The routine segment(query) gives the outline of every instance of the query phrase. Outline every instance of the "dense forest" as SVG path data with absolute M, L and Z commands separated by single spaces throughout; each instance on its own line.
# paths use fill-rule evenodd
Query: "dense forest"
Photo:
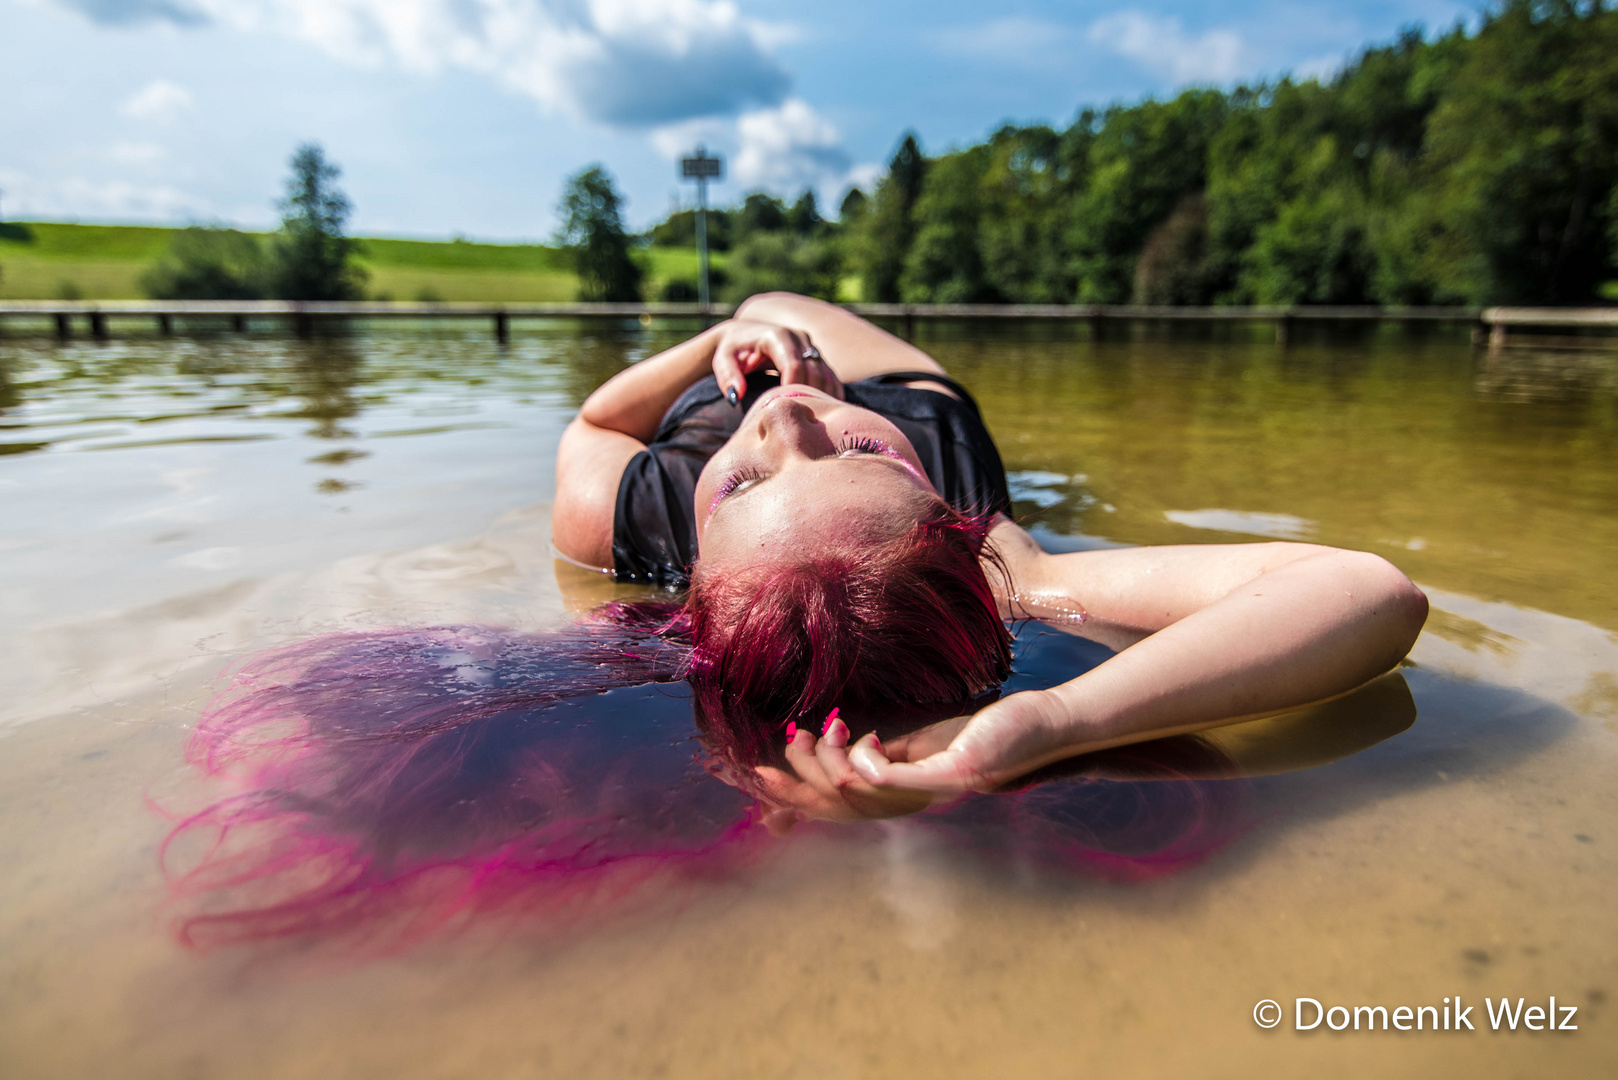
M 1509 0 L 1484 14 L 1478 27 L 1429 36 L 1413 28 L 1391 44 L 1369 48 L 1328 82 L 1287 80 L 1232 90 L 1190 88 L 1172 99 L 1082 110 L 1068 128 L 1005 125 L 984 142 L 928 158 L 914 136 L 905 136 L 873 192 L 849 191 L 835 223 L 823 219 L 809 193 L 790 206 L 761 193 L 710 217 L 710 239 L 730 253 L 719 297 L 734 301 L 762 288 L 787 287 L 832 298 L 924 303 L 1383 304 L 1585 303 L 1600 297 L 1618 273 L 1618 14 L 1597 0 Z M 650 230 L 650 243 L 669 246 L 693 243 L 692 213 L 684 210 Z M 676 280 L 664 298 L 685 299 L 692 286 Z

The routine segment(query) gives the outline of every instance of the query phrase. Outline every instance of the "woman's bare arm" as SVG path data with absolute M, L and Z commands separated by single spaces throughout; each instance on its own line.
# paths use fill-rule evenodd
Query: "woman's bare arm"
M 1114 746 L 1229 724 L 1337 697 L 1392 667 L 1409 651 L 1426 617 L 1427 598 L 1393 566 L 1375 555 L 1300 544 L 1145 548 L 1012 558 L 1019 602 L 1082 612 L 1085 625 L 1097 637 L 1127 648 L 1086 674 L 1051 689 L 1013 694 L 968 719 L 912 741 L 893 762 L 870 736 L 850 749 L 849 762 L 870 784 L 931 790 L 986 790 L 1055 760 Z
M 836 305 L 796 294 L 779 292 L 754 295 L 737 309 L 736 317 L 771 323 L 806 333 L 840 379 L 845 383 L 899 371 L 924 371 L 944 375 L 944 369 L 925 352 Z

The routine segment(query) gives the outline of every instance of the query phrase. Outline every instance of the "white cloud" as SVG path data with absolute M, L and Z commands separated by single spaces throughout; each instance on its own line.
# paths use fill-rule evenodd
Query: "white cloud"
M 801 99 L 791 98 L 776 107 L 750 111 L 733 120 L 708 118 L 663 126 L 650 133 L 653 146 L 670 161 L 691 154 L 699 144 L 725 159 L 724 183 L 729 194 L 718 195 L 714 201 L 722 203 L 750 191 L 764 190 L 790 199 L 806 188 L 814 188 L 826 208 L 852 184 L 869 189 L 883 169 L 875 164 L 853 164 L 837 127 Z
M 743 114 L 737 121 L 738 148 L 734 162 L 734 176 L 743 187 L 789 192 L 809 186 L 842 182 L 853 166 L 837 128 L 800 99 L 792 98 L 777 107 Z
M 171 123 L 181 115 L 193 109 L 195 104 L 191 94 L 183 87 L 167 80 L 159 79 L 151 82 L 119 105 L 118 110 L 121 114 L 135 119 L 160 125 Z
M 617 126 L 648 127 L 701 116 L 730 115 L 784 101 L 791 80 L 772 52 L 794 29 L 745 16 L 732 0 L 190 0 L 183 9 L 164 0 L 59 0 L 106 24 L 164 17 L 176 22 L 203 20 L 249 32 L 268 32 L 303 40 L 346 62 L 369 66 L 390 64 L 424 75 L 455 68 L 483 74 L 551 109 Z
M 653 146 L 663 157 L 672 160 L 692 154 L 699 145 L 711 149 L 718 147 L 728 148 L 734 143 L 735 125 L 733 121 L 715 117 L 705 117 L 661 126 L 650 132 L 650 140 Z
M 0 169 L 0 186 L 6 193 L 7 217 L 54 219 L 154 220 L 169 221 L 199 220 L 210 217 L 209 207 L 194 196 L 168 185 L 135 183 L 122 179 L 103 181 L 75 175 L 47 182 L 17 170 Z
M 1196 37 L 1188 36 L 1179 19 L 1154 17 L 1136 10 L 1125 10 L 1105 17 L 1092 24 L 1086 35 L 1090 42 L 1134 61 L 1151 71 L 1171 79 L 1176 83 L 1223 83 L 1236 78 L 1244 69 L 1246 48 L 1239 34 L 1229 30 L 1209 30 Z

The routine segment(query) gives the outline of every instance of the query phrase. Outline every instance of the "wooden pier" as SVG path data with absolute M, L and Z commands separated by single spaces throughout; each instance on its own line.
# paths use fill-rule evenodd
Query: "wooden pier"
M 730 316 L 731 306 L 670 303 L 571 303 L 537 304 L 246 301 L 0 301 L 0 329 L 20 319 L 53 326 L 57 338 L 70 339 L 78 326 L 91 339 L 106 340 L 112 333 L 111 322 L 145 321 L 161 334 L 173 334 L 179 324 L 226 326 L 239 333 L 260 329 L 308 336 L 320 322 L 356 319 L 464 320 L 485 322 L 500 343 L 509 341 L 514 321 L 561 320 L 651 321 L 665 319 L 708 322 Z M 971 321 L 1042 320 L 1084 322 L 1098 339 L 1109 324 L 1140 322 L 1203 323 L 1207 324 L 1266 323 L 1275 326 L 1277 342 L 1286 343 L 1294 327 L 1304 324 L 1385 322 L 1470 324 L 1478 341 L 1499 349 L 1510 333 L 1531 330 L 1618 331 L 1618 308 L 1520 308 L 1277 306 L 1187 307 L 1124 305 L 979 305 L 851 304 L 845 307 L 862 316 L 899 322 L 909 337 L 918 321 L 954 320 Z

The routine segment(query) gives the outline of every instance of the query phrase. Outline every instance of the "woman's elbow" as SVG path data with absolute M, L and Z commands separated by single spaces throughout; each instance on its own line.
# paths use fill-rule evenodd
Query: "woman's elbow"
M 1385 558 L 1368 552 L 1347 552 L 1347 556 L 1352 562 L 1356 591 L 1362 593 L 1378 620 L 1387 624 L 1390 638 L 1395 638 L 1400 658 L 1406 654 L 1413 645 L 1427 619 L 1429 608 L 1428 598 L 1405 574 Z

